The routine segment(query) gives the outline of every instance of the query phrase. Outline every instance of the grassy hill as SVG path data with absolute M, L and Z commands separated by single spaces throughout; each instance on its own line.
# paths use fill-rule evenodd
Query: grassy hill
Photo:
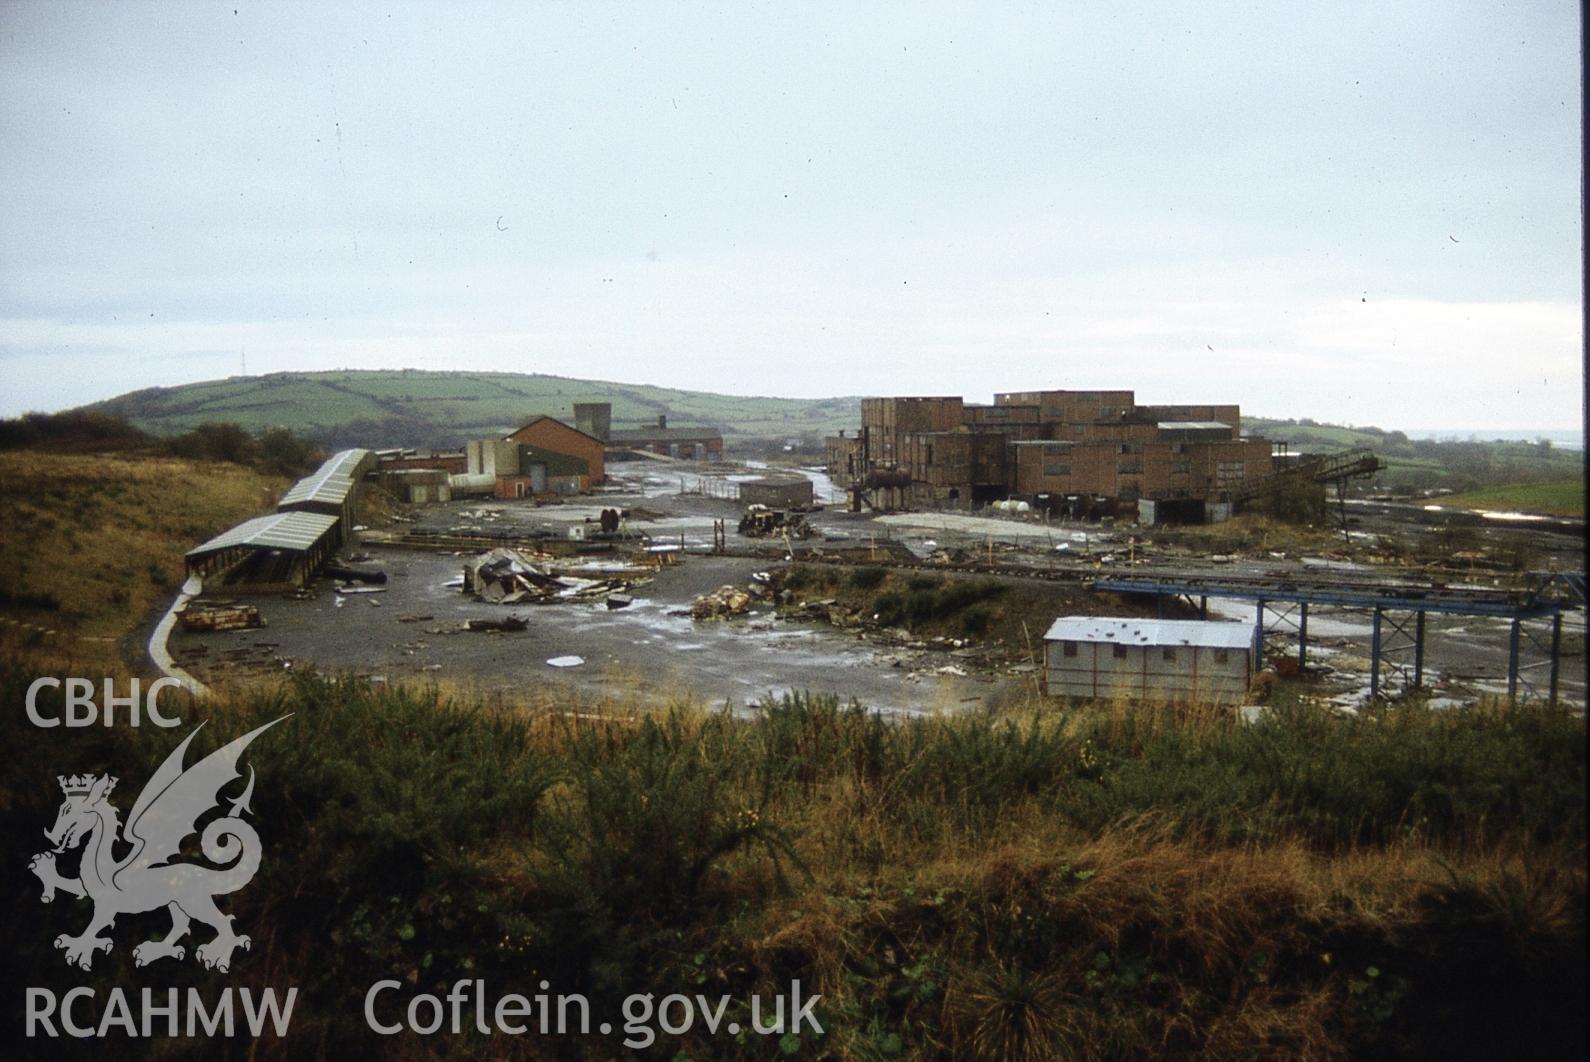
M 572 422 L 574 402 L 612 402 L 614 428 L 641 427 L 666 414 L 671 425 L 708 425 L 720 429 L 728 439 L 829 434 L 859 424 L 859 399 L 853 397 L 811 400 L 739 396 L 535 374 L 441 372 L 400 370 L 282 373 L 136 391 L 90 407 L 123 416 L 139 427 L 160 435 L 174 435 L 207 421 L 232 421 L 252 431 L 280 425 L 333 445 L 356 441 L 365 445 L 446 445 L 511 430 L 534 415 L 549 414 Z
M 1243 429 L 1248 433 L 1290 443 L 1294 452 L 1325 453 L 1365 447 L 1380 456 L 1387 466 L 1376 483 L 1380 488 L 1413 492 L 1441 488 L 1468 492 L 1484 488 L 1526 488 L 1510 501 L 1499 498 L 1475 498 L 1475 504 L 1493 508 L 1501 506 L 1560 515 L 1583 515 L 1582 489 L 1575 500 L 1569 487 L 1543 493 L 1539 488 L 1542 484 L 1579 482 L 1583 474 L 1583 451 L 1554 446 L 1549 443 L 1501 440 L 1457 440 L 1411 439 L 1401 431 L 1320 423 L 1307 419 L 1278 419 L 1244 416 Z

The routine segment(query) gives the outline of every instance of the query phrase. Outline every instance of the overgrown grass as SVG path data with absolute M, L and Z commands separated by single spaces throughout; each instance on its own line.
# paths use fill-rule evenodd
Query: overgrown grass
M 6 514 L 0 525 L 0 613 L 15 621 L 51 629 L 47 646 L 21 644 L 28 637 L 6 624 L 0 643 L 9 655 L 48 649 L 62 665 L 110 667 L 115 663 L 114 640 L 135 629 L 158 601 L 170 597 L 182 580 L 184 551 L 243 519 L 272 509 L 287 481 L 235 465 L 140 456 L 65 454 L 31 451 L 0 451 L 0 506 Z
M 1581 478 L 1491 487 L 1437 499 L 1442 506 L 1496 510 L 1506 510 L 1583 518 L 1585 514 L 1585 485 Z
M 497 991 L 583 992 L 606 1014 L 629 992 L 730 994 L 729 1019 L 747 1024 L 746 999 L 801 984 L 822 995 L 823 1038 L 710 1038 L 700 1029 L 659 1042 L 660 1056 L 1091 1058 L 1175 1054 L 1341 1057 L 1506 1053 L 1569 1057 L 1584 1047 L 1585 756 L 1583 719 L 1543 708 L 1495 706 L 1445 713 L 1408 707 L 1347 719 L 1310 706 L 1280 704 L 1253 726 L 1215 709 L 1033 704 L 1015 711 L 893 721 L 825 698 L 786 697 L 747 719 L 686 704 L 495 708 L 473 697 L 301 677 L 205 705 L 204 748 L 290 712 L 252 748 L 255 817 L 268 848 L 259 878 L 226 905 L 256 942 L 230 983 L 298 985 L 304 999 L 288 1042 L 260 1044 L 263 1056 L 481 1053 L 483 1041 L 372 1040 L 360 1016 L 363 991 L 381 977 L 442 995 L 456 979 L 482 977 Z M 97 730 L 87 736 L 35 731 L 8 714 L 6 745 L 33 751 L 0 764 L 0 848 L 20 857 L 38 849 L 59 797 L 55 773 L 108 768 L 130 794 L 185 731 Z M 87 906 L 73 900 L 37 907 L 37 882 L 7 877 L 8 935 L 7 999 L 23 984 L 73 984 L 48 941 L 80 928 Z M 127 982 L 132 941 L 163 931 L 158 920 L 127 919 L 87 983 Z M 531 1037 L 490 1044 L 494 1056 L 554 1057 L 572 1045 Z M 8 666 L 0 690 L 15 705 L 28 674 Z M 622 1048 L 596 1036 L 571 1050 L 605 1058 Z M 190 965 L 172 973 L 182 983 L 222 983 Z

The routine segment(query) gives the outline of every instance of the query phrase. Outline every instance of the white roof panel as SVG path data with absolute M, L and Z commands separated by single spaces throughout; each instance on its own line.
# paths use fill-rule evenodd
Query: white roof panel
M 249 520 L 188 551 L 188 557 L 217 552 L 234 547 L 245 546 L 301 552 L 309 549 L 336 525 L 338 518 L 332 515 L 293 511 L 272 514 Z
M 1165 421 L 1156 423 L 1158 428 L 1164 430 L 1218 430 L 1231 431 L 1231 425 L 1222 422 L 1207 421 Z
M 1254 625 L 1242 622 L 1148 619 L 1094 616 L 1064 616 L 1056 619 L 1045 635 L 1046 642 L 1056 640 L 1146 646 L 1194 646 L 1234 649 L 1251 649 Z

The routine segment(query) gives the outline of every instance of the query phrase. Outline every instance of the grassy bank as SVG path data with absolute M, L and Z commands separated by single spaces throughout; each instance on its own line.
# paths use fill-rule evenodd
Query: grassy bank
M 627 993 L 731 995 L 729 1018 L 747 1024 L 743 1000 L 801 984 L 821 996 L 822 1037 L 664 1036 L 650 1057 L 1002 1058 L 1198 1056 L 1317 1057 L 1580 1056 L 1584 1049 L 1585 756 L 1583 720 L 1543 709 L 1494 707 L 1445 714 L 1411 707 L 1349 719 L 1282 703 L 1254 726 L 1213 711 L 1052 705 L 897 723 L 827 701 L 785 700 L 747 721 L 685 705 L 557 701 L 508 711 L 478 698 L 299 678 L 285 686 L 206 705 L 205 749 L 264 721 L 295 713 L 250 750 L 258 778 L 253 807 L 268 853 L 257 880 L 225 905 L 256 941 L 229 983 L 299 987 L 302 999 L 287 1043 L 234 1044 L 235 1057 L 474 1056 L 489 1050 L 479 1039 L 372 1038 L 360 1017 L 365 988 L 382 977 L 441 995 L 457 978 L 483 978 L 497 991 L 585 992 L 597 1014 L 616 1014 Z M 123 777 L 122 806 L 184 731 L 38 732 L 7 716 L 5 742 L 35 754 L 0 764 L 0 851 L 34 852 L 60 798 L 54 774 L 95 767 Z M 134 983 L 130 944 L 165 931 L 163 919 L 126 919 L 92 975 L 69 975 L 48 941 L 83 925 L 85 903 L 39 905 L 36 881 L 6 879 L 8 965 L 0 993 L 15 1016 L 22 984 Z M 622 1056 L 618 1036 L 563 1044 L 526 1036 L 489 1045 L 494 1057 Z M 174 983 L 222 984 L 190 963 L 162 974 Z M 26 674 L 12 670 L 2 686 L 16 705 Z M 215 1054 L 159 1043 L 162 1058 Z
M 7 513 L 0 525 L 0 615 L 13 622 L 0 625 L 0 648 L 12 657 L 21 652 L 53 655 L 59 666 L 111 666 L 116 657 L 114 641 L 136 627 L 158 601 L 168 599 L 182 581 L 184 551 L 244 519 L 272 509 L 286 481 L 238 465 L 145 456 L 69 454 L 17 450 L 0 452 L 0 507 Z
M 1493 510 L 1504 510 L 1583 518 L 1585 514 L 1585 486 L 1582 478 L 1574 478 L 1487 488 L 1437 499 L 1444 506 Z

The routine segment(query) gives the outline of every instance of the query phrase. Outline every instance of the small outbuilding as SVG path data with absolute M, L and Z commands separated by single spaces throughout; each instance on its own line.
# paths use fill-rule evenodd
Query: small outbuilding
M 738 498 L 744 505 L 759 504 L 775 509 L 810 509 L 814 501 L 813 483 L 810 479 L 803 477 L 764 477 L 739 483 Z
M 1056 619 L 1045 635 L 1045 683 L 1049 695 L 1080 698 L 1126 697 L 1133 700 L 1232 703 L 1243 700 L 1251 682 L 1254 625 L 1240 622 L 1147 619 L 1091 616 L 1067 616 Z

